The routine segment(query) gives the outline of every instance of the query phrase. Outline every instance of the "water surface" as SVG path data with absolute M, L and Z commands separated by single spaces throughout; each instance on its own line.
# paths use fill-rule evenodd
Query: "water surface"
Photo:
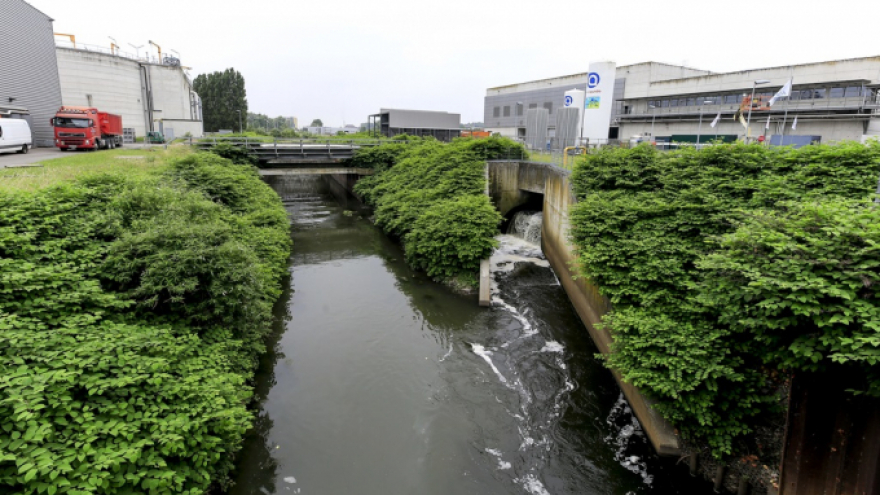
M 269 181 L 283 199 L 292 219 L 294 246 L 289 290 L 277 306 L 279 320 L 270 352 L 264 357 L 258 379 L 258 420 L 239 458 L 232 494 L 551 494 L 706 493 L 709 489 L 688 477 L 686 468 L 654 456 L 610 373 L 595 356 L 598 351 L 537 247 L 513 235 L 500 236 L 502 246 L 493 258 L 496 275 L 493 309 L 478 308 L 475 297 L 459 296 L 406 267 L 401 250 L 370 224 L 356 204 L 325 179 L 317 177 L 274 177 Z

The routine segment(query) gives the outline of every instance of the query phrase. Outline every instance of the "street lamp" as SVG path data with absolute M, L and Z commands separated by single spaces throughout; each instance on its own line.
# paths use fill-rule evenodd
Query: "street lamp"
M 140 58 L 139 53 L 140 48 L 141 48 L 145 45 L 141 45 L 137 46 L 130 43 L 128 43 L 129 45 L 130 46 L 136 49 L 137 58 L 139 59 Z
M 703 106 L 707 104 L 712 104 L 715 102 L 711 100 L 703 100 L 700 105 L 700 113 L 698 131 L 696 143 L 698 150 L 699 148 L 700 140 L 702 123 L 703 113 Z
M 749 102 L 749 111 L 747 120 L 746 131 L 746 137 L 747 143 L 750 138 L 750 119 L 752 111 L 755 92 L 757 85 L 761 85 L 770 83 L 772 81 L 764 79 L 754 81 L 750 99 Z

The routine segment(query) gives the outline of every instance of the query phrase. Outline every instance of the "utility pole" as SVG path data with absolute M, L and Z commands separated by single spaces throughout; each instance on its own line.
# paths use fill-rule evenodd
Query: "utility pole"
M 750 120 L 752 112 L 753 105 L 755 92 L 757 84 L 758 85 L 771 83 L 769 82 L 771 81 L 764 79 L 753 81 L 753 86 L 749 103 L 749 109 L 746 128 L 746 137 L 747 143 L 750 139 Z

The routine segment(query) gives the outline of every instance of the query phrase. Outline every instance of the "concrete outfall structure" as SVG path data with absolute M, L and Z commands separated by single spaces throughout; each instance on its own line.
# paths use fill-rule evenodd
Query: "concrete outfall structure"
M 574 247 L 569 240 L 569 211 L 576 201 L 570 182 L 570 172 L 548 164 L 525 162 L 489 161 L 487 165 L 489 181 L 488 194 L 501 214 L 506 216 L 517 208 L 541 202 L 544 218 L 541 235 L 541 248 L 580 317 L 600 351 L 608 355 L 613 338 L 607 328 L 598 328 L 601 318 L 611 310 L 611 303 L 590 281 L 574 272 L 578 259 Z M 661 455 L 680 455 L 682 451 L 681 443 L 672 425 L 652 408 L 653 402 L 632 385 L 623 381 L 618 372 L 612 372 L 656 452 Z

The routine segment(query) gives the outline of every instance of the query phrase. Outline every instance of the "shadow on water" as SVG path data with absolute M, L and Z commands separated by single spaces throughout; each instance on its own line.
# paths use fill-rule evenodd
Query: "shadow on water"
M 671 494 L 708 493 L 708 485 L 690 479 L 685 468 L 654 455 L 612 377 L 596 355 L 598 351 L 537 247 L 503 235 L 496 268 L 493 309 L 478 308 L 475 297 L 458 295 L 408 267 L 399 246 L 375 229 L 358 203 L 328 179 L 274 177 L 269 180 L 290 213 L 294 243 L 289 284 L 275 307 L 276 323 L 256 377 L 255 426 L 245 440 L 229 495 L 284 494 L 603 494 Z

